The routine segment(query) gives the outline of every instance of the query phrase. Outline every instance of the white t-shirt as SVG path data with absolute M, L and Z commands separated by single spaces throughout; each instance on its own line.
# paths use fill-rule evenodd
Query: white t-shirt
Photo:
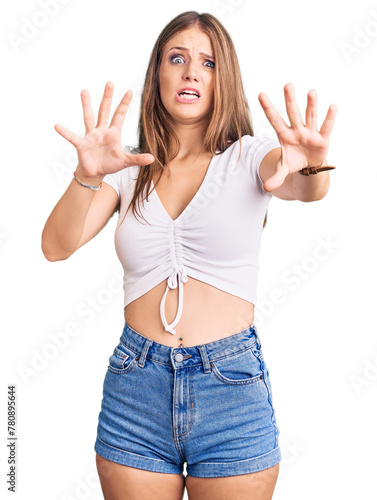
M 167 278 L 167 286 L 160 303 L 161 320 L 166 331 L 175 334 L 174 328 L 180 319 L 183 306 L 183 285 L 190 276 L 252 303 L 256 304 L 260 244 L 263 222 L 272 194 L 263 190 L 259 169 L 262 159 L 270 150 L 280 147 L 280 143 L 275 139 L 245 135 L 242 139 L 242 147 L 240 160 L 237 165 L 241 141 L 236 141 L 222 153 L 213 156 L 201 185 L 186 209 L 174 220 L 168 215 L 155 190 L 140 205 L 140 210 L 148 224 L 133 216 L 131 207 L 122 223 L 124 215 L 132 198 L 140 166 L 132 166 L 104 177 L 103 181 L 115 189 L 120 199 L 120 208 L 115 235 L 115 249 L 124 270 L 124 307 Z M 178 285 L 178 311 L 172 324 L 167 323 L 164 310 L 166 293 Z M 126 151 L 132 152 L 131 148 L 125 147 Z

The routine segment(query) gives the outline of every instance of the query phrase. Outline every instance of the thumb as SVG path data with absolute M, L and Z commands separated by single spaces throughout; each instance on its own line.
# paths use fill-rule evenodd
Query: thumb
M 138 155 L 140 156 L 140 160 L 142 163 L 142 165 L 147 165 L 152 163 L 156 160 L 155 159 L 153 155 L 148 153 Z
M 143 154 L 131 155 L 125 155 L 128 159 L 130 164 L 143 166 L 148 165 L 154 162 L 155 160 L 154 156 L 152 154 L 146 153 L 141 153 Z
M 289 172 L 287 168 L 283 166 L 278 164 L 275 173 L 268 179 L 266 181 L 263 185 L 264 190 L 269 192 L 274 190 L 280 187 L 283 183 Z

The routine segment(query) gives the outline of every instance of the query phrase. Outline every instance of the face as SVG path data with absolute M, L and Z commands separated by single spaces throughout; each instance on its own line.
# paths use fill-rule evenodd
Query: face
M 160 95 L 164 107 L 177 123 L 188 124 L 198 123 L 213 106 L 214 90 L 215 64 L 213 52 L 209 36 L 197 28 L 189 28 L 175 35 L 164 47 L 159 74 Z M 190 90 L 186 90 L 187 93 L 183 93 L 185 88 L 190 88 L 199 93 L 200 97 L 190 94 Z

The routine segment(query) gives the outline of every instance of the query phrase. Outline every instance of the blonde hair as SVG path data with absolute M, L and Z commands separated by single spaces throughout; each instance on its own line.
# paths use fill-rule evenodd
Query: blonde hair
M 208 13 L 199 14 L 195 11 L 188 11 L 178 15 L 168 23 L 157 38 L 150 57 L 142 92 L 140 113 L 138 127 L 138 146 L 134 148 L 136 153 L 149 153 L 154 156 L 155 160 L 152 164 L 140 167 L 139 173 L 136 180 L 134 193 L 126 213 L 131 208 L 134 216 L 142 216 L 139 210 L 141 198 L 147 186 L 147 201 L 150 194 L 151 183 L 155 173 L 159 173 L 156 185 L 160 179 L 165 166 L 178 155 L 180 148 L 179 140 L 174 130 L 174 126 L 161 101 L 159 90 L 159 72 L 164 48 L 167 42 L 178 33 L 192 27 L 197 27 L 209 36 L 215 58 L 214 79 L 214 95 L 213 106 L 204 118 L 208 123 L 203 141 L 203 150 L 212 154 L 220 154 L 236 141 L 241 139 L 243 135 L 254 135 L 249 107 L 243 86 L 237 55 L 231 38 L 227 31 L 217 18 Z M 171 158 L 168 154 L 169 150 L 173 152 Z

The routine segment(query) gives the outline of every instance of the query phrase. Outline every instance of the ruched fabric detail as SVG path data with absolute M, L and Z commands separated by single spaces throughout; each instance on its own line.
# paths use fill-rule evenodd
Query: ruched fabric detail
M 180 268 L 176 271 L 175 271 L 169 276 L 167 286 L 161 301 L 160 307 L 160 311 L 162 322 L 164 326 L 165 330 L 174 335 L 176 333 L 174 328 L 177 324 L 180 319 L 182 313 L 183 305 L 183 283 L 187 282 L 188 278 L 187 274 L 183 268 Z M 165 306 L 165 301 L 168 290 L 177 288 L 177 275 L 178 277 L 178 307 L 176 316 L 174 320 L 171 324 L 168 324 L 166 319 L 164 310 Z
M 189 277 L 250 302 L 256 305 L 260 246 L 263 223 L 272 194 L 263 190 L 263 184 L 259 171 L 260 162 L 270 150 L 281 147 L 276 139 L 246 135 L 240 141 L 236 141 L 223 152 L 218 151 L 212 158 L 202 183 L 189 203 L 176 219 L 172 219 L 160 199 L 155 189 L 151 190 L 148 200 L 144 199 L 140 206 L 140 211 L 145 221 L 132 215 L 132 211 L 127 209 L 132 198 L 140 166 L 131 166 L 113 174 L 107 174 L 103 181 L 113 187 L 120 197 L 120 210 L 115 236 L 115 249 L 124 270 L 124 307 L 161 283 L 167 282 L 160 304 L 160 316 L 165 331 L 173 335 L 183 312 L 184 286 Z M 177 307 L 174 320 L 169 324 L 165 315 L 165 305 L 168 292 L 177 288 Z
M 176 333 L 174 328 L 179 321 L 182 313 L 183 305 L 183 284 L 187 282 L 188 278 L 186 270 L 183 261 L 181 248 L 181 244 L 178 240 L 181 236 L 181 229 L 176 225 L 179 225 L 179 221 L 176 222 L 172 220 L 168 227 L 168 236 L 169 252 L 172 268 L 172 272 L 168 278 L 167 282 L 167 286 L 162 298 L 160 305 L 160 313 L 162 322 L 166 331 L 173 335 Z M 165 314 L 165 303 L 167 294 L 170 289 L 176 289 L 178 285 L 178 306 L 176 316 L 174 320 L 171 324 L 168 324 Z

